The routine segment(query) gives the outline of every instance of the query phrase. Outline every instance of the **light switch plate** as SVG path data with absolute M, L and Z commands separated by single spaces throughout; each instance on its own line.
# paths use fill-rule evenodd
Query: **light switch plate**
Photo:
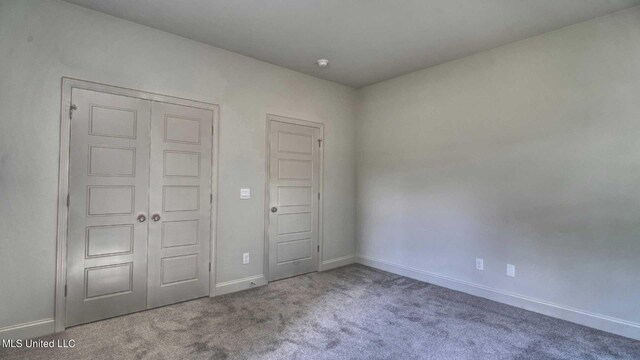
M 479 270 L 484 270 L 483 258 L 476 258 L 476 269 Z
M 250 190 L 249 188 L 241 188 L 240 191 L 240 199 L 243 200 L 250 199 L 251 195 Z
M 250 254 L 248 253 L 243 253 L 243 264 L 249 264 L 250 262 Z
M 507 264 L 507 276 L 511 277 L 515 277 L 515 265 L 509 264 Z

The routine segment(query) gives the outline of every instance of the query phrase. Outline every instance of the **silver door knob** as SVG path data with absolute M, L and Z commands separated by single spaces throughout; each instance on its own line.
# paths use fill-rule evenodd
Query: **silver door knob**
M 275 211 L 276 213 L 278 209 L 277 208 L 277 207 L 272 207 L 271 210 L 271 212 L 275 213 Z
M 153 214 L 152 216 L 152 220 L 155 222 L 159 221 L 161 219 L 160 215 L 156 213 L 157 214 Z
M 138 214 L 137 221 L 140 222 L 141 222 L 141 223 L 146 221 L 146 219 L 145 215 L 141 214 L 139 216 Z

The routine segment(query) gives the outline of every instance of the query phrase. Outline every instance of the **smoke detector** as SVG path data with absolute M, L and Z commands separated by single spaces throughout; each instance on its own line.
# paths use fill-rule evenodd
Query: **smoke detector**
M 328 66 L 329 64 L 329 60 L 325 59 L 319 59 L 317 60 L 317 64 L 320 68 L 324 68 Z

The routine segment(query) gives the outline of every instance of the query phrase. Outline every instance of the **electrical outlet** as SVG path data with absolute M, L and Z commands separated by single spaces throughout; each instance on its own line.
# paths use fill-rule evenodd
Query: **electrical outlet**
M 243 264 L 249 264 L 250 262 L 250 254 L 248 253 L 243 253 Z
M 507 276 L 511 277 L 515 277 L 515 265 L 509 264 L 507 264 Z
M 483 259 L 481 258 L 476 258 L 476 269 L 479 270 L 484 270 L 484 266 Z

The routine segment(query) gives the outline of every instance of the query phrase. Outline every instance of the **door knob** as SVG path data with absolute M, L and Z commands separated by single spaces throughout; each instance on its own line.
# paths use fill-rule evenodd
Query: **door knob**
M 145 215 L 141 214 L 139 216 L 138 214 L 137 221 L 140 222 L 141 222 L 141 223 L 146 221 L 146 219 Z
M 277 207 L 272 207 L 271 210 L 271 212 L 275 213 L 275 211 L 276 213 L 278 209 L 277 208 Z
M 160 215 L 156 213 L 157 214 L 153 214 L 152 216 L 152 220 L 155 222 L 159 221 L 161 219 Z

